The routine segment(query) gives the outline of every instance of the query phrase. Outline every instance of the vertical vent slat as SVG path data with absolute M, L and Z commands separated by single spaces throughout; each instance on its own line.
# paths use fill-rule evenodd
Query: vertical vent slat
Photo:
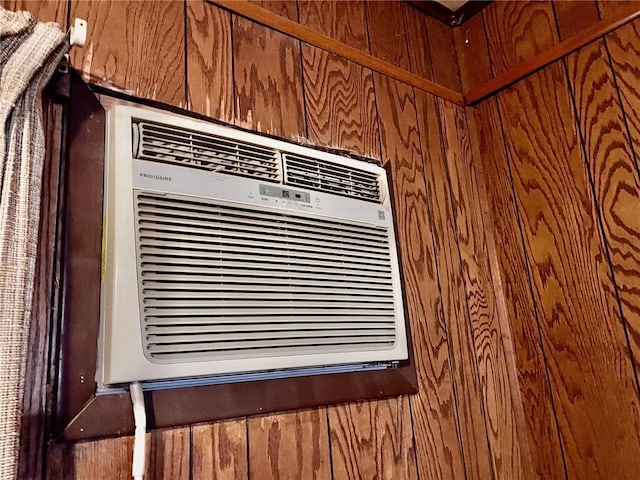
M 187 361 L 242 357 L 255 357 L 377 350 L 388 350 L 396 345 L 396 312 L 389 233 L 387 228 L 358 222 L 292 212 L 276 214 L 260 207 L 231 205 L 211 199 L 135 191 L 135 203 L 138 268 L 144 345 L 149 358 L 160 361 Z
M 137 147 L 134 151 L 134 158 L 246 177 L 280 183 L 282 179 L 282 165 L 280 152 L 274 149 L 239 141 L 232 139 L 184 128 L 143 121 L 139 121 L 134 124 L 134 129 Z
M 283 153 L 285 177 L 285 184 L 371 202 L 380 203 L 381 199 L 379 182 L 377 176 L 364 170 L 300 155 L 288 153 Z

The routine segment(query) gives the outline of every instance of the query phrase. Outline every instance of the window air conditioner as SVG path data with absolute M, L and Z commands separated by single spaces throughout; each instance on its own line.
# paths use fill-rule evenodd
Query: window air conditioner
M 408 358 L 402 295 L 389 190 L 385 170 L 375 165 L 231 128 L 155 110 L 114 105 L 108 115 L 105 193 L 101 332 L 98 383 L 106 387 L 131 382 L 210 377 L 230 374 L 383 363 L 390 365 Z

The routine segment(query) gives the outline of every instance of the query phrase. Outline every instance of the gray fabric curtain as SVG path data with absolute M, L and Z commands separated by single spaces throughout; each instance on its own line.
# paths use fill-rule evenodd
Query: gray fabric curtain
M 45 148 L 42 121 L 42 91 L 67 49 L 65 35 L 55 23 L 38 23 L 26 12 L 10 12 L 0 7 L 0 478 L 16 478 L 21 412 L 23 399 L 27 345 L 29 331 L 38 235 L 43 161 Z

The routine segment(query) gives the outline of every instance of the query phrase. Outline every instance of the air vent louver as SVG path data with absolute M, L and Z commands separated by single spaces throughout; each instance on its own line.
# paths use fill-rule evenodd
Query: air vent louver
M 380 187 L 376 175 L 363 170 L 303 156 L 286 153 L 282 155 L 285 163 L 285 184 L 310 189 L 372 202 L 380 203 Z
M 138 121 L 133 124 L 134 134 L 134 158 L 172 164 L 205 170 L 275 182 L 281 182 L 281 161 L 280 154 L 277 150 L 189 129 L 148 122 Z
M 232 206 L 214 200 L 169 194 L 156 194 L 136 191 L 136 209 L 138 254 L 144 346 L 148 356 L 156 361 L 189 361 L 272 355 L 297 355 L 312 353 L 391 349 L 396 344 L 396 333 L 391 259 L 387 228 L 317 216 L 278 213 L 257 207 Z

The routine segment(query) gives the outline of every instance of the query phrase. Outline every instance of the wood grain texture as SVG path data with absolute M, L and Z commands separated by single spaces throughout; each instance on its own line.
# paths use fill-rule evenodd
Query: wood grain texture
M 230 420 L 212 424 L 198 425 L 192 426 L 192 458 L 191 462 L 192 478 L 200 480 L 243 480 L 248 478 L 248 450 L 246 421 Z
M 415 442 L 420 478 L 440 479 L 464 477 L 464 467 L 458 435 L 454 390 L 436 268 L 432 227 L 427 206 L 428 201 L 422 164 L 421 139 L 416 123 L 418 118 L 412 88 L 384 77 L 376 76 L 376 89 L 383 142 L 383 158 L 388 159 L 392 173 L 395 214 L 404 282 L 404 290 L 412 335 L 420 389 L 419 393 L 411 398 Z
M 73 66 L 81 72 L 86 80 L 105 86 L 128 91 L 137 96 L 160 101 L 178 106 L 185 105 L 184 52 L 184 11 L 182 2 L 172 2 L 101 0 L 82 1 L 72 0 L 71 5 L 71 18 L 80 17 L 88 20 L 88 37 L 86 46 L 72 49 L 71 56 Z
M 423 149 L 424 168 L 427 185 L 428 203 L 431 209 L 436 261 L 438 269 L 444 325 L 447 334 L 449 353 L 456 394 L 456 407 L 460 433 L 461 446 L 465 462 L 466 478 L 482 480 L 493 478 L 488 445 L 481 391 L 465 296 L 461 265 L 455 230 L 455 218 L 452 205 L 441 137 L 440 121 L 435 99 L 426 95 L 417 95 L 417 111 Z
M 635 21 L 613 32 L 606 37 L 606 43 L 610 56 L 614 72 L 616 85 L 618 89 L 631 139 L 637 164 L 640 153 L 640 111 L 638 107 L 640 100 L 640 21 Z
M 257 480 L 269 479 L 276 480 L 296 480 L 300 479 L 321 480 L 331 478 L 331 464 L 329 456 L 329 441 L 325 408 L 292 413 L 249 418 L 249 463 L 250 467 L 249 478 Z
M 495 478 L 531 479 L 530 463 L 526 452 L 522 451 L 519 436 L 524 419 L 514 373 L 511 369 L 511 362 L 507 359 L 503 342 L 508 336 L 502 329 L 499 306 L 494 294 L 485 233 L 484 215 L 481 206 L 478 173 L 471 156 L 470 142 L 464 109 L 438 100 L 442 129 L 442 136 L 456 226 L 458 244 L 460 251 L 470 324 L 473 336 L 479 377 L 482 391 L 488 438 Z
M 408 397 L 393 399 L 365 402 L 337 407 L 330 410 L 331 439 L 333 478 L 344 480 L 405 479 L 417 479 L 415 452 L 412 442 L 411 420 Z
M 302 90 L 302 82 L 300 42 L 291 38 L 240 17 L 233 16 L 233 50 L 235 70 L 234 77 L 236 97 L 236 121 L 241 125 L 256 131 L 292 138 L 305 137 L 305 129 Z
M 529 452 L 536 478 L 545 479 L 565 479 L 564 465 L 550 386 L 548 382 L 544 353 L 539 333 L 535 303 L 532 296 L 526 256 L 520 234 L 518 214 L 516 210 L 496 99 L 489 99 L 475 107 L 467 109 L 472 140 L 474 160 L 482 169 L 486 194 L 488 211 L 484 218 L 493 226 L 499 274 L 494 275 L 494 285 L 503 292 L 506 308 L 506 321 L 513 350 L 512 354 L 517 372 L 517 381 L 525 422 L 524 431 L 519 440 Z
M 133 437 L 127 437 L 73 444 L 50 444 L 48 450 L 48 466 L 47 479 L 52 480 L 77 480 L 87 478 L 102 480 L 112 479 L 125 480 L 131 477 L 131 464 L 133 456 Z
M 640 183 L 631 145 L 627 132 L 604 41 L 599 41 L 584 48 L 568 57 L 566 61 L 588 160 L 589 171 L 594 185 L 596 198 L 600 211 L 623 314 L 631 341 L 631 348 L 636 367 L 640 367 L 640 244 L 640 217 L 636 214 L 640 209 Z
M 624 115 L 624 119 L 629 132 L 636 171 L 637 171 L 640 152 L 640 109 L 637 108 L 640 101 L 640 59 L 640 21 L 636 20 L 608 35 L 605 40 L 612 64 L 615 82 L 620 98 Z M 639 346 L 640 342 L 640 335 L 634 322 L 630 322 L 629 331 L 636 367 L 640 362 Z M 638 304 L 628 305 L 628 295 L 632 293 L 628 291 L 618 282 L 618 286 L 621 291 L 621 299 L 625 310 L 636 308 Z M 603 2 L 599 6 L 604 15 L 610 15 L 612 10 L 619 8 L 609 2 Z
M 372 72 L 345 59 L 304 43 L 303 48 L 303 65 L 306 114 L 309 140 L 317 144 L 331 146 L 374 158 L 380 158 L 379 134 L 375 106 L 375 97 Z M 366 27 L 364 1 L 334 1 L 320 2 L 313 0 L 304 0 L 299 2 L 301 23 L 322 33 L 364 51 L 368 51 L 368 41 Z
M 640 1 L 634 0 L 626 0 L 622 1 L 614 0 L 596 0 L 598 10 L 602 19 L 612 18 L 620 15 L 624 15 L 637 10 L 640 9 Z
M 568 471 L 571 478 L 617 479 L 638 478 L 640 416 L 636 387 L 610 274 L 597 222 L 583 156 L 577 133 L 565 77 L 560 65 L 555 64 L 502 93 L 499 97 L 522 223 L 524 238 L 531 264 L 534 295 L 540 320 L 540 325 Z
M 188 480 L 190 477 L 191 457 L 190 440 L 190 427 L 185 427 L 167 430 L 159 430 L 153 431 L 147 435 L 148 439 L 148 454 L 146 474 L 147 478 L 156 479 L 179 480 Z
M 640 18 L 640 8 L 633 10 L 624 10 L 616 16 L 599 21 L 577 34 L 534 56 L 528 60 L 522 62 L 490 80 L 474 87 L 465 94 L 466 104 L 473 104 L 507 87 L 540 69 L 575 51 L 639 18 Z
M 366 3 L 367 24 L 370 47 L 370 51 L 372 55 L 401 68 L 405 70 L 409 70 L 409 60 L 402 4 L 399 2 L 387 0 L 371 2 Z
M 320 145 L 350 151 L 373 158 L 379 158 L 379 135 L 375 112 L 375 102 L 372 72 L 320 49 L 307 45 L 303 45 L 304 89 L 307 113 L 308 135 L 311 142 Z
M 558 42 L 555 21 L 551 2 L 545 1 L 514 1 L 512 2 L 494 2 L 483 10 L 494 73 L 496 76 L 501 74 L 525 60 L 529 59 L 553 46 Z
M 321 33 L 365 52 L 369 52 L 365 10 L 364 0 L 330 0 L 326 1 L 308 0 L 299 0 L 298 4 L 300 13 L 300 23 Z
M 565 40 L 589 27 L 600 20 L 599 15 L 595 0 L 564 0 L 566 1 L 553 2 L 554 11 L 559 32 L 560 40 Z
M 0 0 L 0 7 L 4 8 L 11 11 L 28 11 L 33 14 L 36 19 L 41 22 L 55 22 L 59 24 L 62 29 L 66 29 L 68 5 L 68 0 Z
M 232 55 L 231 42 L 232 42 L 230 14 L 213 5 L 208 4 L 200 0 L 189 0 L 186 4 L 186 37 L 187 63 L 188 109 L 227 122 L 232 122 L 234 117 Z
M 491 79 L 493 74 L 489 54 L 482 15 L 478 14 L 470 19 L 461 26 L 453 30 L 460 76 L 460 82 L 462 86 L 462 91 L 467 92 L 473 87 Z
M 456 53 L 453 35 L 453 29 L 433 18 L 427 16 L 426 20 L 433 70 L 432 75 L 435 82 L 455 91 L 461 91 L 461 87 L 458 68 L 458 63 L 456 59 Z
M 245 0 L 210 0 L 208 1 L 239 15 L 295 38 L 338 55 L 372 70 L 392 77 L 422 90 L 441 97 L 458 104 L 463 104 L 463 99 L 461 93 L 442 86 L 382 59 L 334 39 L 317 31 L 295 22 Z
M 279 15 L 293 21 L 298 21 L 298 10 L 297 1 L 293 0 L 250 0 L 250 1 Z
M 407 39 L 410 71 L 427 79 L 433 80 L 433 76 L 431 67 L 432 59 L 427 29 L 427 16 L 422 12 L 407 2 L 403 2 L 402 5 Z
M 72 445 L 56 444 L 51 447 L 50 452 L 48 477 L 52 480 L 82 480 L 86 479 L 97 480 L 130 480 L 133 455 L 133 436 L 124 437 L 79 443 Z M 189 480 L 190 461 L 189 436 L 189 427 L 167 430 L 160 430 L 148 433 L 146 439 L 147 449 L 145 478 L 175 480 Z

